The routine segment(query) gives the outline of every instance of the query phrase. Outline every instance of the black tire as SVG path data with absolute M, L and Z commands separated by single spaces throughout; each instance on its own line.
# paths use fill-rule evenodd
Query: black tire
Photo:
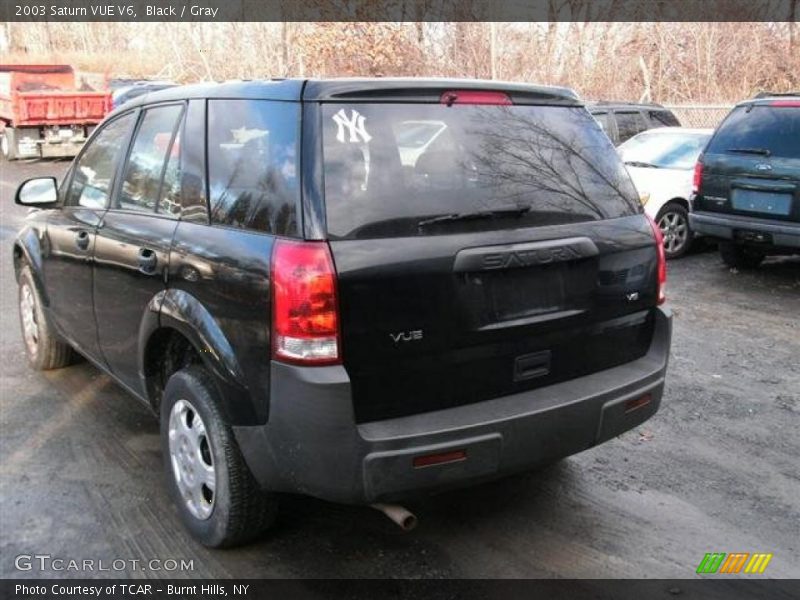
M 40 294 L 28 265 L 24 265 L 19 274 L 18 303 L 22 338 L 28 360 L 33 368 L 37 370 L 48 370 L 60 368 L 67 366 L 75 359 L 74 351 L 69 345 L 59 338 L 52 325 L 43 311 Z M 22 302 L 31 302 L 30 314 L 33 318 L 36 332 L 35 336 L 26 334 L 26 316 L 27 310 Z
M 669 202 L 661 208 L 655 220 L 658 225 L 662 230 L 662 234 L 665 240 L 665 255 L 667 259 L 677 259 L 683 257 L 690 249 L 692 245 L 694 234 L 690 227 L 688 211 L 685 207 L 676 202 Z M 686 232 L 677 230 L 671 232 L 673 237 L 669 240 L 664 230 L 669 227 L 684 227 Z M 676 225 L 668 225 L 667 220 L 673 221 Z
M 16 160 L 18 157 L 18 149 L 15 129 L 10 127 L 6 127 L 3 132 L 2 136 L 3 138 L 0 142 L 0 148 L 3 159 L 10 161 Z
M 244 461 L 231 429 L 224 416 L 218 394 L 212 378 L 204 368 L 194 364 L 173 374 L 167 382 L 160 409 L 162 450 L 167 484 L 182 521 L 193 537 L 208 547 L 230 547 L 242 544 L 257 538 L 273 524 L 277 513 L 277 500 L 275 496 L 260 489 Z M 171 412 L 178 401 L 189 404 L 199 415 L 205 431 L 206 444 L 202 455 L 207 464 L 213 465 L 215 484 L 209 505 L 211 515 L 201 519 L 193 513 L 180 491 L 170 448 Z M 190 412 L 190 419 L 194 420 L 194 414 Z
M 720 255 L 723 261 L 728 267 L 744 269 L 755 269 L 764 261 L 765 254 L 756 250 L 752 250 L 742 246 L 729 242 L 719 242 L 719 249 Z

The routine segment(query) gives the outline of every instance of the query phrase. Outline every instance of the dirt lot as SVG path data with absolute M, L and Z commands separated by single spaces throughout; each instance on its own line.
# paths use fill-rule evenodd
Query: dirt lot
M 756 272 L 733 272 L 722 266 L 715 252 L 698 253 L 669 265 L 668 295 L 676 316 L 672 359 L 662 411 L 642 427 L 545 470 L 464 491 L 423 499 L 411 505 L 421 524 L 412 534 L 398 534 L 385 518 L 368 508 L 338 506 L 306 498 L 285 498 L 278 527 L 262 542 L 237 550 L 209 551 L 193 542 L 181 529 L 164 490 L 155 419 L 105 375 L 86 363 L 43 374 L 28 369 L 20 340 L 10 246 L 26 210 L 13 204 L 13 188 L 26 177 L 64 173 L 66 162 L 0 164 L 1 303 L 0 321 L 2 374 L 0 478 L 0 577 L 79 576 L 69 572 L 15 570 L 17 554 L 50 554 L 53 558 L 140 561 L 175 559 L 193 561 L 193 570 L 173 572 L 134 569 L 94 575 L 221 577 L 609 577 L 690 578 L 706 552 L 773 552 L 767 576 L 800 578 L 800 259 L 772 259 Z

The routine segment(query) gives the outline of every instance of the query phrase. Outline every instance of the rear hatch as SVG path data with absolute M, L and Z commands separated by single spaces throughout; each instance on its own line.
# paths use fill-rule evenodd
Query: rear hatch
M 739 106 L 734 109 L 716 132 L 702 158 L 702 175 L 694 207 L 699 211 L 723 213 L 777 221 L 800 222 L 800 101 L 786 100 L 775 100 Z
M 642 357 L 650 345 L 657 294 L 657 256 L 652 229 L 642 213 L 635 190 L 612 145 L 589 113 L 577 103 L 512 105 L 505 94 L 458 94 L 458 101 L 443 93 L 444 102 L 336 102 L 320 104 L 327 234 L 338 277 L 343 362 L 351 378 L 356 419 L 361 422 L 414 414 L 500 397 L 609 368 Z

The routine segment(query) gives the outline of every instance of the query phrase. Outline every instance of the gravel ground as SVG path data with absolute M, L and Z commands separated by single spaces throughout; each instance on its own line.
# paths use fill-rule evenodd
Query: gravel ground
M 771 259 L 755 272 L 735 272 L 723 267 L 714 251 L 697 253 L 669 265 L 668 295 L 676 316 L 672 358 L 662 410 L 648 423 L 603 445 L 544 470 L 471 489 L 425 498 L 409 505 L 421 521 L 417 531 L 401 535 L 384 517 L 368 508 L 339 506 L 307 498 L 286 497 L 277 527 L 261 542 L 236 550 L 210 551 L 193 542 L 179 525 L 163 485 L 156 420 L 105 375 L 86 363 L 43 374 L 28 369 L 20 339 L 10 245 L 26 209 L 13 205 L 13 190 L 25 177 L 64 174 L 67 162 L 0 163 L 0 304 L 2 382 L 0 408 L 0 577 L 78 577 L 80 573 L 48 570 L 16 571 L 13 560 L 20 554 L 50 554 L 53 558 L 142 561 L 137 568 L 129 562 L 122 572 L 85 573 L 98 576 L 165 577 L 603 577 L 690 578 L 706 552 L 773 552 L 767 576 L 800 578 L 800 440 L 800 259 Z M 152 570 L 150 559 L 193 561 L 193 569 L 175 572 Z

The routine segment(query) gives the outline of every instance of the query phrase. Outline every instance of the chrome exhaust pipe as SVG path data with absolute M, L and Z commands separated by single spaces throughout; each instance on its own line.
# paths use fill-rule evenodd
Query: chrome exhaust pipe
M 400 527 L 403 531 L 408 532 L 414 529 L 417 524 L 417 517 L 405 508 L 399 505 L 393 504 L 375 503 L 370 506 L 381 512 Z

